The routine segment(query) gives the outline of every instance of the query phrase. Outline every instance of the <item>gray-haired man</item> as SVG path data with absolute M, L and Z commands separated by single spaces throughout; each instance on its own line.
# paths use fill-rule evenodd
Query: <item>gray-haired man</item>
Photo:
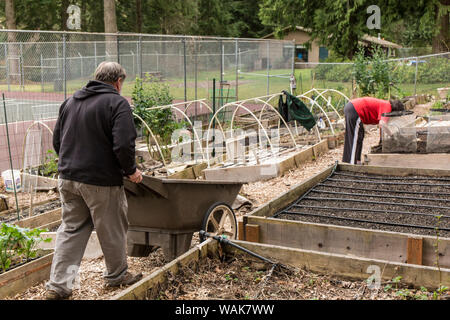
M 125 71 L 117 62 L 102 62 L 95 71 L 95 80 L 90 82 L 61 105 L 53 136 L 53 145 L 59 156 L 58 170 L 59 174 L 58 184 L 62 203 L 62 223 L 57 232 L 56 245 L 49 281 L 46 286 L 47 290 L 46 299 L 66 299 L 72 294 L 73 285 L 90 235 L 95 228 L 105 259 L 106 269 L 104 277 L 107 286 L 131 285 L 141 279 L 143 274 L 133 275 L 127 271 L 126 236 L 128 227 L 127 212 L 127 203 L 123 186 L 123 176 L 136 183 L 142 182 L 142 176 L 135 163 L 135 147 L 136 131 L 130 106 L 126 99 L 119 95 L 126 75 Z

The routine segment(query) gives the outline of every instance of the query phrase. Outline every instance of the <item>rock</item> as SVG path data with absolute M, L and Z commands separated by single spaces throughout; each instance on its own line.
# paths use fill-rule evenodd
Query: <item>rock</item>
M 8 204 L 8 197 L 4 195 L 0 195 L 0 211 L 4 211 L 9 209 Z

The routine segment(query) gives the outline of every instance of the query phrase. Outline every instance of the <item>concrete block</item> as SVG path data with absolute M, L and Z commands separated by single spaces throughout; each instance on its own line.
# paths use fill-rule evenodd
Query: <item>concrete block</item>
M 94 230 L 89 238 L 83 258 L 88 259 L 96 259 L 102 257 L 103 253 L 101 249 L 100 244 L 95 231 Z M 42 241 L 38 246 L 38 248 L 48 250 L 54 250 L 56 242 L 56 232 L 47 232 L 41 234 L 43 239 L 51 238 L 53 240 L 47 243 Z

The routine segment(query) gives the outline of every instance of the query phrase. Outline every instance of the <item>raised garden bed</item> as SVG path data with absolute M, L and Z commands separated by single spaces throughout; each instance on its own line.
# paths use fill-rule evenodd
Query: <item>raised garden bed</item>
M 53 252 L 49 251 L 42 251 L 39 258 L 0 274 L 0 299 L 3 299 L 7 297 L 13 296 L 40 282 L 49 278 L 51 265 L 53 256 Z
M 336 174 L 330 178 L 334 168 L 332 166 L 310 179 L 293 187 L 287 192 L 244 217 L 240 227 L 241 239 L 276 245 L 284 245 L 297 248 L 334 253 L 349 254 L 364 257 L 434 266 L 438 256 L 441 266 L 450 267 L 450 251 L 448 195 L 450 176 L 450 171 L 438 170 L 360 166 L 338 164 Z M 439 257 L 436 253 L 437 234 L 436 226 L 439 232 Z M 420 188 L 428 188 L 428 194 Z M 347 176 L 338 173 L 352 175 Z M 357 182 L 343 181 L 352 180 Z
M 251 163 L 232 165 L 234 166 L 218 166 L 204 170 L 205 179 L 210 180 L 249 182 L 253 182 L 263 180 L 267 180 L 281 175 L 291 169 L 298 167 L 302 164 L 315 158 L 328 151 L 328 142 L 325 140 L 305 149 L 297 151 L 294 149 L 289 153 L 286 152 L 275 159 L 270 158 L 257 164 L 256 160 Z
M 438 287 L 439 281 L 430 268 L 376 260 L 362 259 L 277 246 L 272 246 L 241 241 L 234 241 L 234 243 L 285 266 L 272 268 L 272 265 L 250 256 L 237 249 L 227 245 L 222 246 L 210 239 L 186 253 L 112 298 L 114 300 L 157 299 L 184 300 L 233 299 L 237 300 L 260 299 L 266 300 L 287 299 L 402 299 L 406 297 L 420 299 L 431 299 L 433 295 L 427 292 L 413 289 L 422 286 L 430 290 Z M 367 281 L 371 274 L 365 272 L 369 266 L 381 266 L 383 270 L 380 290 L 371 290 Z M 401 295 L 387 287 L 395 279 L 401 279 L 401 285 L 395 289 L 409 288 Z M 450 280 L 450 269 L 442 269 L 442 281 L 447 285 Z

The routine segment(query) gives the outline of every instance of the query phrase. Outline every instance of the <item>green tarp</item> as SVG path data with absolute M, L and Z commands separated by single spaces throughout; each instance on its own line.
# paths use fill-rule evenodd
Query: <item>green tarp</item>
M 294 120 L 298 121 L 301 125 L 307 129 L 308 131 L 316 125 L 316 121 L 314 117 L 305 104 L 301 100 L 285 91 L 283 91 L 286 98 L 285 102 L 282 95 L 280 96 L 278 109 L 284 120 L 287 122 Z

